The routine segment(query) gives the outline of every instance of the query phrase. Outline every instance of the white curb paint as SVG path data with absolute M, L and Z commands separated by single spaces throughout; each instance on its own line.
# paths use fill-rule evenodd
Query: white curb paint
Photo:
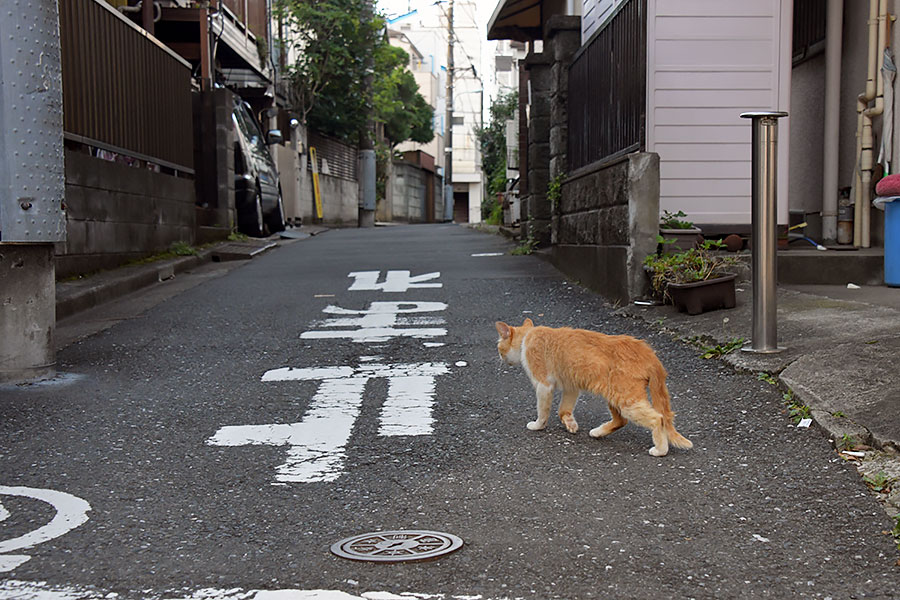
M 365 387 L 370 379 L 385 378 L 389 380 L 388 397 L 382 409 L 379 434 L 384 436 L 429 435 L 433 429 L 432 413 L 435 393 L 435 377 L 450 372 L 447 364 L 439 363 L 399 364 L 389 365 L 366 362 L 355 369 L 348 367 L 314 368 L 281 368 L 268 371 L 261 377 L 265 382 L 323 380 L 300 423 L 235 426 L 222 427 L 206 444 L 217 446 L 271 445 L 289 447 L 286 462 L 276 468 L 276 481 L 283 483 L 331 482 L 343 473 L 347 446 L 361 409 Z
M 131 593 L 118 594 L 94 588 L 81 588 L 73 586 L 53 586 L 43 582 L 33 582 L 10 580 L 0 582 L 0 600 L 108 600 L 114 598 L 125 600 L 136 598 L 143 600 L 491 600 L 478 595 L 427 594 L 407 592 L 397 594 L 389 592 L 375 591 L 364 592 L 358 595 L 336 590 L 303 590 L 297 589 L 263 590 L 222 589 L 208 588 L 198 590 L 189 595 L 172 595 L 172 593 L 159 593 L 148 590 Z
M 366 271 L 364 272 L 354 272 L 347 275 L 355 280 L 348 291 L 380 290 L 384 292 L 404 292 L 411 288 L 441 288 L 443 283 L 424 283 L 428 281 L 440 278 L 440 272 L 434 272 L 411 277 L 409 271 L 388 271 L 384 282 L 377 283 L 381 271 Z
M 333 317 L 317 323 L 320 327 L 339 328 L 356 328 L 347 330 L 331 331 L 308 331 L 301 334 L 301 339 L 328 339 L 347 338 L 360 343 L 384 342 L 397 337 L 429 338 L 445 336 L 447 332 L 446 328 L 425 328 L 419 327 L 401 328 L 397 326 L 422 325 L 437 325 L 445 323 L 444 319 L 437 317 L 420 317 L 399 316 L 431 312 L 439 312 L 447 309 L 447 304 L 440 302 L 413 302 L 372 302 L 367 310 L 355 310 L 329 305 L 323 310 L 326 314 L 343 315 L 339 317 Z
M 28 555 L 12 555 L 7 553 L 27 549 L 65 534 L 88 520 L 87 513 L 92 508 L 86 501 L 70 494 L 53 490 L 13 486 L 0 486 L 0 495 L 8 495 L 21 496 L 43 501 L 54 507 L 56 514 L 48 524 L 19 537 L 0 542 L 0 572 L 9 572 L 30 559 Z M 4 508 L 0 507 L 5 515 L 0 520 L 2 521 L 9 517 L 9 512 Z

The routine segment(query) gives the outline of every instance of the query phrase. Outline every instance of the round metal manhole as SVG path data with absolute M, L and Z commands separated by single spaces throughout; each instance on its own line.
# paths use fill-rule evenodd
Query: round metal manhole
M 463 540 L 454 535 L 440 532 L 406 530 L 408 531 L 390 531 L 362 534 L 341 540 L 331 546 L 331 552 L 340 557 L 352 560 L 380 562 L 392 562 L 426 560 L 447 554 L 459 549 L 463 544 Z

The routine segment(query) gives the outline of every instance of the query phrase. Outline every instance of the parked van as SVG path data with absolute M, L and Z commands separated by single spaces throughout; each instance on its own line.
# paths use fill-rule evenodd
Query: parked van
M 235 188 L 235 203 L 238 231 L 254 237 L 261 237 L 285 230 L 284 214 L 281 190 L 277 169 L 268 148 L 260 126 L 248 104 L 235 94 L 232 115 L 235 133 L 234 156 Z M 269 143 L 277 143 L 281 141 L 280 131 L 274 130 L 270 132 Z

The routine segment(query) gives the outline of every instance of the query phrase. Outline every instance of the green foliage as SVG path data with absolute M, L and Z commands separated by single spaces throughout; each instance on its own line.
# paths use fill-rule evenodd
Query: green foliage
M 557 211 L 559 202 L 562 196 L 562 185 L 566 177 L 566 173 L 558 173 L 548 184 L 547 198 L 551 205 L 551 209 L 554 213 Z
M 488 182 L 486 194 L 490 199 L 505 191 L 506 183 L 507 154 L 506 139 L 506 121 L 515 118 L 518 107 L 518 96 L 516 92 L 510 92 L 495 99 L 490 108 L 490 120 L 486 127 L 481 128 L 475 133 L 481 147 L 482 157 L 482 166 Z
M 800 422 L 802 419 L 811 418 L 811 412 L 809 407 L 798 402 L 794 399 L 794 395 L 792 391 L 783 393 L 783 399 L 787 407 L 789 416 L 795 424 Z
M 886 494 L 891 492 L 892 486 L 895 480 L 887 476 L 883 471 L 879 471 L 877 474 L 864 476 L 863 480 L 869 488 L 878 493 L 882 493 Z
M 652 289 L 659 295 L 663 297 L 667 294 L 667 286 L 671 283 L 687 283 L 702 281 L 721 276 L 727 273 L 729 268 L 737 264 L 740 260 L 735 256 L 715 254 L 715 251 L 724 248 L 724 244 L 718 240 L 706 240 L 699 246 L 681 252 L 673 253 L 664 252 L 660 254 L 647 256 L 644 261 L 644 265 L 650 276 Z
M 291 34 L 280 43 L 287 49 L 296 50 L 297 61 L 287 68 L 289 102 L 305 124 L 322 133 L 355 142 L 370 116 L 385 126 L 385 134 L 392 146 L 409 139 L 424 143 L 432 139 L 433 110 L 420 95 L 414 78 L 407 68 L 409 57 L 402 49 L 392 47 L 378 32 L 384 27 L 384 19 L 377 15 L 371 20 L 362 18 L 364 0 L 274 0 L 274 14 Z M 372 107 L 368 106 L 365 98 L 366 60 L 370 55 L 374 63 Z
M 489 225 L 501 225 L 503 221 L 503 209 L 501 204 L 495 200 L 487 205 L 489 209 L 486 216 L 484 218 L 484 222 Z
M 745 338 L 742 337 L 738 338 L 733 338 L 726 343 L 713 346 L 704 346 L 702 349 L 701 357 L 705 359 L 720 358 L 733 352 L 744 344 Z
M 851 434 L 843 434 L 839 445 L 840 449 L 850 449 L 856 446 L 857 443 L 855 438 Z
M 538 241 L 534 238 L 529 236 L 529 237 L 522 241 L 519 246 L 510 251 L 510 255 L 528 255 L 532 254 L 538 245 Z
M 771 385 L 777 385 L 777 381 L 771 374 L 764 372 L 760 372 L 757 376 L 757 380 L 763 381 Z
M 434 110 L 424 99 L 418 91 L 418 85 L 413 75 L 408 69 L 409 55 L 402 49 L 384 43 L 375 48 L 375 76 L 373 95 L 376 116 L 376 120 L 384 125 L 384 135 L 390 145 L 394 146 L 406 140 L 422 143 L 429 143 L 434 138 L 433 125 Z
M 690 229 L 694 227 L 693 222 L 681 219 L 687 216 L 683 211 L 680 210 L 674 213 L 667 211 L 663 211 L 663 215 L 660 221 L 660 227 L 666 229 Z

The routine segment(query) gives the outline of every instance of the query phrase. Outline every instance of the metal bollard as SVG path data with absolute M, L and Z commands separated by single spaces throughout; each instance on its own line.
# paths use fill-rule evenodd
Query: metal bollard
M 752 280 L 753 318 L 751 345 L 741 350 L 756 353 L 777 353 L 786 349 L 777 346 L 777 284 L 776 280 L 777 238 L 777 119 L 789 115 L 780 111 L 743 112 L 740 117 L 752 119 L 752 235 Z

